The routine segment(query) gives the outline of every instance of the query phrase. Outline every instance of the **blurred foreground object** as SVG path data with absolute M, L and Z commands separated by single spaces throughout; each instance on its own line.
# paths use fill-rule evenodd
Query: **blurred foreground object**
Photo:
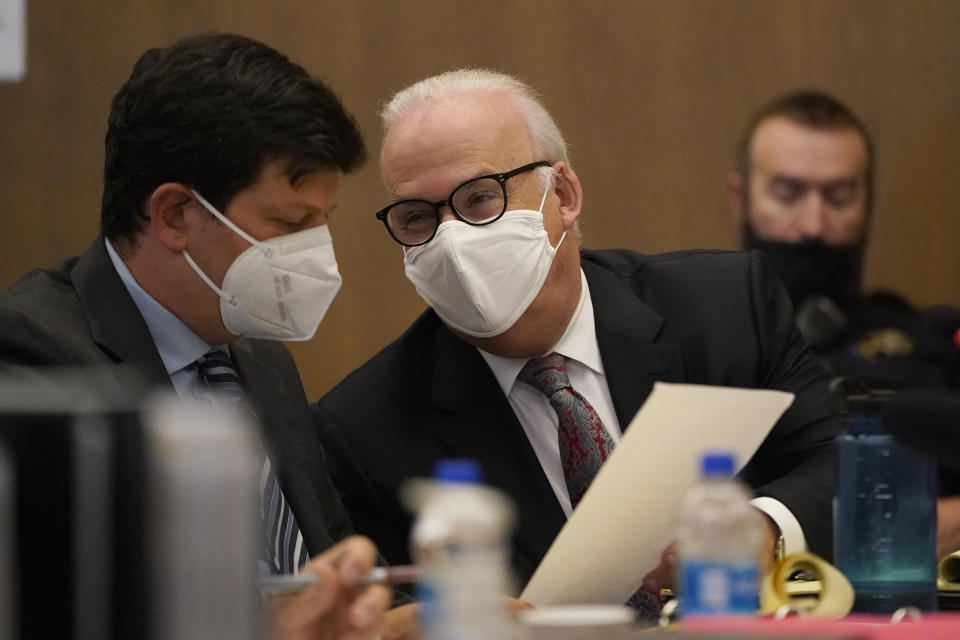
M 893 616 L 887 615 L 852 615 L 840 620 L 826 620 L 809 616 L 793 616 L 779 620 L 769 617 L 756 618 L 738 617 L 713 618 L 701 617 L 685 623 L 681 635 L 664 631 L 664 637 L 673 640 L 692 640 L 699 638 L 714 640 L 726 639 L 733 640 L 752 638 L 770 640 L 781 639 L 883 640 L 955 640 L 960 623 L 960 615 L 939 613 L 930 614 Z
M 850 580 L 856 592 L 855 612 L 892 613 L 901 607 L 912 606 L 925 610 L 936 610 L 936 539 L 937 533 L 935 471 L 934 464 L 926 458 L 906 448 L 883 429 L 883 399 L 876 396 L 862 396 L 849 399 L 851 413 L 848 431 L 837 438 L 837 474 L 835 508 L 835 560 L 837 568 Z
M 681 506 L 678 545 L 680 559 L 678 580 L 683 615 L 752 614 L 758 610 L 760 555 L 764 538 L 764 524 L 760 512 L 749 504 L 750 493 L 734 476 L 735 469 L 733 456 L 727 453 L 707 453 L 701 457 L 701 480 L 688 491 Z
M 761 587 L 761 613 L 768 615 L 780 614 L 784 611 L 801 611 L 817 617 L 835 619 L 844 617 L 851 611 L 854 601 L 854 589 L 844 575 L 826 561 L 813 554 L 802 552 L 789 555 L 778 562 L 775 570 L 764 578 Z M 799 580 L 793 577 L 801 571 L 809 579 Z
M 633 632 L 635 612 L 630 607 L 615 605 L 555 605 L 535 608 L 519 612 L 519 619 L 523 626 L 526 640 L 611 640 L 636 637 Z
M 186 402 L 167 394 L 148 404 L 143 414 L 145 430 L 149 530 L 148 537 L 152 616 L 148 636 L 159 640 L 226 638 L 241 640 L 257 638 L 255 582 L 258 532 L 257 491 L 258 450 L 252 424 L 239 412 L 223 412 L 202 401 Z
M 14 529 L 17 521 L 15 517 L 13 471 L 12 465 L 5 451 L 0 448 L 0 523 L 4 523 L 0 528 L 0 640 L 12 640 L 17 634 L 15 611 L 16 604 L 15 583 L 17 576 L 15 568 Z
M 434 482 L 430 484 L 415 483 L 406 490 L 407 504 L 415 508 L 418 515 L 411 535 L 412 553 L 421 569 L 421 580 L 417 592 L 423 606 L 421 612 L 423 631 L 432 640 L 483 640 L 487 638 L 513 638 L 518 632 L 505 607 L 503 597 L 515 592 L 509 572 L 509 540 L 516 516 L 512 505 L 503 493 L 482 485 L 482 471 L 478 463 L 472 460 L 452 459 L 438 462 L 434 471 Z
M 118 392 L 114 374 L 99 369 L 51 370 L 5 369 L 0 385 L 0 444 L 8 453 L 15 483 L 13 521 L 15 612 L 20 638 L 184 640 L 221 637 L 249 639 L 255 635 L 255 482 L 249 425 L 227 420 L 209 407 L 184 404 L 170 398 L 155 401 L 145 413 Z

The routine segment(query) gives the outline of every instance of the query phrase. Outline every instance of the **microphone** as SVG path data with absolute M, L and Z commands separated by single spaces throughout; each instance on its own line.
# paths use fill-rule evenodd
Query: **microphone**
M 942 367 L 946 385 L 953 388 L 960 387 L 960 309 L 942 305 L 938 305 L 927 310 L 921 315 L 916 343 L 918 356 L 937 363 Z
M 883 418 L 885 427 L 907 445 L 935 458 L 942 464 L 960 472 L 960 393 L 944 391 L 905 391 L 884 402 Z
M 798 306 L 795 316 L 796 325 L 809 345 L 814 348 L 823 347 L 835 341 L 847 327 L 849 323 L 847 316 L 832 299 L 822 296 L 815 296 L 804 299 Z
M 960 309 L 942 305 L 938 305 L 930 308 L 924 313 L 922 318 L 927 337 L 931 342 L 933 347 L 953 353 L 960 353 Z

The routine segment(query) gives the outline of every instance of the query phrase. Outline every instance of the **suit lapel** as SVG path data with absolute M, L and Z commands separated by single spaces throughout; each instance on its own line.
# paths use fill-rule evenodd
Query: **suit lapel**
M 290 503 L 309 550 L 313 554 L 332 545 L 333 541 L 328 532 L 341 529 L 346 523 L 327 521 L 343 511 L 336 511 L 323 504 L 316 482 L 323 482 L 326 477 L 321 463 L 324 458 L 317 436 L 311 428 L 312 423 L 305 399 L 300 403 L 295 400 L 300 384 L 285 382 L 279 370 L 261 355 L 253 342 L 242 339 L 231 344 L 231 354 L 245 388 L 258 415 L 264 447 L 269 454 L 286 498 Z
M 546 552 L 566 520 L 565 516 L 530 444 L 508 401 L 486 363 L 475 348 L 461 341 L 444 327 L 438 333 L 434 373 L 432 402 L 440 411 L 440 417 L 434 426 L 448 456 L 477 458 L 483 466 L 488 482 L 504 491 L 525 508 L 519 515 L 520 521 L 515 538 L 517 547 L 534 567 Z
M 584 259 L 582 266 L 590 291 L 594 310 L 596 335 L 608 385 L 621 428 L 625 430 L 651 391 L 655 381 L 681 382 L 685 379 L 681 347 L 677 344 L 662 344 L 654 342 L 662 329 L 663 320 L 612 272 Z
M 98 236 L 86 253 L 80 257 L 73 271 L 74 285 L 88 322 L 93 340 L 115 364 L 112 371 L 121 387 L 131 393 L 141 393 L 145 388 L 158 387 L 170 388 L 171 384 L 153 339 L 138 309 L 111 262 L 102 236 Z

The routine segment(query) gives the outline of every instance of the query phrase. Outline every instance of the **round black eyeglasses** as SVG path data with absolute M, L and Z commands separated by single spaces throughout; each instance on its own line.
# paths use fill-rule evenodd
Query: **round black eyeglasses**
M 441 208 L 448 205 L 457 217 L 465 223 L 475 226 L 488 225 L 500 219 L 506 210 L 507 200 L 506 181 L 510 178 L 537 168 L 552 166 L 548 161 L 537 161 L 504 173 L 486 175 L 473 178 L 456 187 L 447 199 L 435 202 L 422 199 L 406 199 L 395 202 L 376 213 L 376 217 L 384 223 L 392 238 L 402 245 L 411 247 L 427 243 L 434 237 L 441 221 Z

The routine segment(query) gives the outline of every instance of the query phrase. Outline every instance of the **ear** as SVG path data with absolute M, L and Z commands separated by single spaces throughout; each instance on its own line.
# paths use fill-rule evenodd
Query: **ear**
M 735 172 L 730 172 L 727 177 L 726 184 L 726 188 L 728 205 L 732 218 L 739 228 L 745 221 L 744 219 L 746 206 L 746 192 L 747 186 L 744 177 Z
M 185 210 L 195 201 L 188 188 L 179 183 L 164 183 L 156 188 L 148 198 L 145 208 L 145 212 L 150 221 L 149 226 L 151 233 L 160 244 L 173 253 L 179 253 L 186 248 L 187 244 L 185 217 Z
M 583 199 L 582 187 L 575 171 L 563 162 L 559 162 L 552 167 L 556 172 L 556 180 L 555 191 L 560 201 L 559 208 L 563 230 L 570 230 L 579 216 L 582 209 Z

